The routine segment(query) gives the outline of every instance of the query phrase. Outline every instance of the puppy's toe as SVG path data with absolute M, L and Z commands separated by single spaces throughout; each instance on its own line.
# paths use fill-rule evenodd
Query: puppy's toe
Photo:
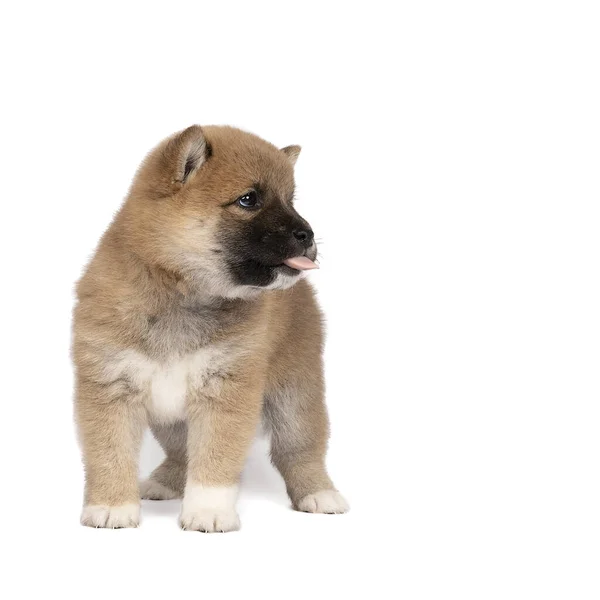
M 215 532 L 225 532 L 237 530 L 240 526 L 239 518 L 235 508 L 238 486 L 213 487 L 187 482 L 180 518 L 180 524 L 183 529 L 210 533 Z
M 180 494 L 156 481 L 151 479 L 148 479 L 140 482 L 140 496 L 142 499 L 157 500 L 169 500 L 179 498 Z
M 297 509 L 303 512 L 316 513 L 335 514 L 344 513 L 349 510 L 349 506 L 347 502 L 341 494 L 335 490 L 323 490 L 310 494 L 301 499 L 297 504 Z
M 110 528 L 114 529 L 138 527 L 140 519 L 140 508 L 138 504 L 129 503 L 117 506 L 97 505 L 88 505 L 84 507 L 81 517 L 81 524 L 89 527 L 100 528 Z
M 240 529 L 240 522 L 239 517 L 236 511 L 232 509 L 225 510 L 221 509 L 204 509 L 195 511 L 182 511 L 180 518 L 180 525 L 182 529 L 187 530 L 199 531 L 209 533 L 234 531 Z

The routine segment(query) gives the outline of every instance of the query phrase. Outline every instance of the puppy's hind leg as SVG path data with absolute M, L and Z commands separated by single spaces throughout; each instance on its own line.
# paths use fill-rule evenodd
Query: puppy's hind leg
M 326 471 L 325 460 L 329 430 L 328 418 L 324 401 L 324 394 L 320 374 L 312 378 L 290 382 L 271 388 L 265 396 L 264 417 L 266 428 L 271 434 L 271 455 L 272 461 L 284 478 L 288 493 L 295 509 L 305 512 L 334 514 L 348 512 L 349 506 L 345 499 L 335 488 Z
M 151 423 L 150 426 L 154 436 L 166 453 L 166 458 L 151 474 L 149 478 L 140 483 L 140 494 L 142 499 L 159 500 L 168 500 L 182 497 L 185 485 L 187 464 L 186 448 L 187 440 L 187 426 L 185 422 L 180 421 L 172 424 L 163 424 Z

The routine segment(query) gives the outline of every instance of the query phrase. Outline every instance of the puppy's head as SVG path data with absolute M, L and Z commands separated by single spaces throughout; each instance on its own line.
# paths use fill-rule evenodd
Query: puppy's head
M 303 270 L 311 267 L 317 251 L 311 226 L 294 209 L 294 182 L 293 167 L 301 149 L 297 145 L 280 149 L 253 135 L 230 127 L 206 127 L 192 126 L 162 143 L 146 158 L 137 175 L 125 211 L 125 217 L 138 251 L 153 263 L 188 277 L 211 294 L 230 298 L 250 296 L 266 289 L 286 289 L 300 279 Z

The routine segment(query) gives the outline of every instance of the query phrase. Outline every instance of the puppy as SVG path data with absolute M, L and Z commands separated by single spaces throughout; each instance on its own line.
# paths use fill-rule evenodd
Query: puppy
M 310 285 L 301 276 L 314 266 L 317 252 L 312 229 L 294 208 L 294 165 L 301 148 L 295 145 L 280 149 L 255 136 L 230 127 L 191 127 L 166 140 L 148 155 L 138 171 L 126 201 L 104 235 L 77 288 L 73 349 L 76 378 L 75 410 L 87 479 L 81 523 L 88 526 L 113 528 L 134 527 L 139 523 L 140 497 L 157 500 L 183 497 L 180 521 L 182 529 L 222 533 L 240 528 L 236 507 L 238 482 L 248 449 L 261 418 L 271 436 L 271 459 L 282 475 L 294 508 L 311 513 L 344 513 L 349 507 L 334 486 L 324 467 L 329 423 L 324 402 L 321 315 Z M 143 431 L 148 424 L 165 452 L 166 459 L 145 482 L 138 484 L 138 460 Z

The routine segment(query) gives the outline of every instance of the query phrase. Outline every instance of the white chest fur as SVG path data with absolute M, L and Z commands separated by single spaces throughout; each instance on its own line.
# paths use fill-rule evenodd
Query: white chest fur
M 194 353 L 163 362 L 154 361 L 135 351 L 120 352 L 107 366 L 106 375 L 111 378 L 127 378 L 135 388 L 141 391 L 148 410 L 154 419 L 164 423 L 185 418 L 185 409 L 186 399 L 190 390 L 204 390 L 208 393 L 213 394 L 218 392 L 218 387 L 222 381 L 222 372 L 231 361 L 231 357 L 224 347 L 213 345 L 201 349 Z

